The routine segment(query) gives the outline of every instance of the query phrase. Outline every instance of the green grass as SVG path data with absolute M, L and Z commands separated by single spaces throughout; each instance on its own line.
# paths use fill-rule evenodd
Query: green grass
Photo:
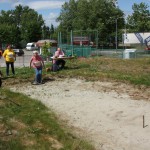
M 138 59 L 122 59 L 110 58 L 97 57 L 93 58 L 84 59 L 76 60 L 78 61 L 72 63 L 68 63 L 68 68 L 70 69 L 64 70 L 62 71 L 57 73 L 58 75 L 60 74 L 69 77 L 83 78 L 87 80 L 95 81 L 98 80 L 102 81 L 104 80 L 108 80 L 112 81 L 113 80 L 122 82 L 126 82 L 137 85 L 141 85 L 150 86 L 150 58 Z
M 16 72 L 16 76 L 8 78 L 4 76 L 3 81 L 3 87 L 5 88 L 0 89 L 0 149 L 15 150 L 26 149 L 31 150 L 35 150 L 39 149 L 42 150 L 49 149 L 53 150 L 58 149 L 59 146 L 61 150 L 95 150 L 92 146 L 83 140 L 79 139 L 76 137 L 66 129 L 59 120 L 53 111 L 48 109 L 42 104 L 38 101 L 33 100 L 26 96 L 18 93 L 14 93 L 10 91 L 5 86 L 12 84 L 21 84 L 32 81 L 34 78 L 34 70 L 27 67 L 22 68 L 15 68 Z M 136 85 L 150 87 L 150 58 L 138 59 L 118 59 L 112 58 L 94 57 L 92 58 L 83 58 L 67 61 L 65 69 L 61 71 L 55 72 L 46 72 L 44 68 L 43 73 L 43 79 L 49 78 L 77 78 L 84 79 L 87 81 L 115 81 L 124 82 Z M 4 75 L 5 73 L 5 68 L 1 68 Z M 50 63 L 45 66 L 48 67 L 52 65 Z
M 112 58 L 96 57 L 92 57 L 94 58 L 90 58 L 84 59 L 86 58 L 81 58 L 69 61 L 67 61 L 66 65 L 66 69 L 63 70 L 58 72 L 50 72 L 46 73 L 44 68 L 43 72 L 43 76 L 46 77 L 51 76 L 58 77 L 62 76 L 66 77 L 83 78 L 87 80 L 95 81 L 98 80 L 114 80 L 124 82 L 126 82 L 137 85 L 143 85 L 150 86 L 150 75 L 149 77 L 150 71 L 150 58 L 134 59 L 122 59 Z M 28 81 L 34 78 L 34 73 L 33 69 L 30 69 L 25 67 L 21 69 L 16 69 L 16 73 L 18 74 L 17 78 L 22 80 L 23 79 Z M 51 64 L 50 63 L 45 66 L 47 67 L 51 66 Z
M 15 93 L 5 89 L 1 89 L 0 94 L 0 130 L 0 149 L 13 150 L 21 150 L 25 149 L 36 150 L 38 149 L 43 150 L 48 150 L 46 149 L 55 150 L 59 149 L 64 150 L 94 150 L 94 148 L 89 144 L 83 140 L 80 139 L 76 137 L 67 131 L 67 128 L 63 127 L 59 120 L 52 110 L 50 110 L 44 106 L 41 102 L 37 101 L 34 100 L 24 95 L 17 93 Z

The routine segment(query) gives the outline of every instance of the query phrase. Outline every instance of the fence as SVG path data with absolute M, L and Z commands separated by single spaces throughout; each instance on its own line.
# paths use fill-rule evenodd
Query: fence
M 65 47 L 64 46 L 64 50 L 66 54 L 67 55 L 73 54 L 72 53 L 72 51 L 74 55 L 75 54 L 79 57 L 84 57 L 99 56 L 115 58 L 121 58 L 121 59 L 125 57 L 123 55 L 124 49 L 118 49 L 117 51 L 112 49 L 97 49 L 89 47 L 74 47 L 74 49 L 71 47 L 67 47 L 69 46 Z M 22 56 L 17 56 L 16 59 L 15 63 L 15 67 L 29 67 L 30 60 L 32 55 L 26 55 Z M 130 54 L 129 58 L 141 58 L 150 57 L 150 51 L 146 50 L 138 50 L 136 51 L 134 52 L 136 53 L 130 53 L 129 56 Z M 0 62 L 0 67 L 4 67 L 6 66 L 5 61 L 3 57 L 1 57 Z M 45 60 L 45 62 L 49 62 L 49 60 Z
M 92 51 L 95 51 L 97 49 L 95 48 L 90 47 L 92 46 L 88 46 L 82 45 L 83 46 L 77 45 L 71 45 L 63 44 L 59 46 L 63 49 L 64 52 L 67 56 L 72 55 L 76 55 L 78 57 L 90 57 L 92 53 Z
M 15 67 L 29 67 L 30 63 L 30 58 L 31 60 L 32 55 L 26 55 L 22 56 L 17 56 L 16 59 L 15 63 Z M 0 67 L 5 67 L 6 66 L 5 61 L 3 57 L 1 57 L 0 62 Z
M 101 56 L 115 58 L 126 58 L 125 55 L 124 51 L 126 50 L 124 49 L 116 49 L 118 50 L 114 49 L 96 49 L 98 50 L 91 51 L 91 56 Z M 141 58 L 150 57 L 150 51 L 146 50 L 137 50 L 134 52 L 130 52 L 128 58 Z

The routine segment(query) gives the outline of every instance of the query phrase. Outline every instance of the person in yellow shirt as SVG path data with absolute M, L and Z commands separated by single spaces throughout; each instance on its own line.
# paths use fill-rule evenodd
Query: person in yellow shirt
M 9 76 L 9 67 L 11 64 L 11 69 L 14 76 L 15 74 L 14 65 L 15 59 L 16 61 L 16 57 L 15 53 L 11 47 L 11 45 L 8 45 L 6 50 L 4 51 L 3 56 L 5 60 L 6 64 L 6 75 Z

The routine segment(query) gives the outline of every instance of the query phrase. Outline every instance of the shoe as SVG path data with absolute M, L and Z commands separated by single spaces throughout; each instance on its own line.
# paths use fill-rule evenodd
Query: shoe
M 39 85 L 40 84 L 36 81 L 35 81 L 31 84 L 35 85 Z
M 44 82 L 42 80 L 41 82 L 37 82 L 40 84 L 44 84 Z

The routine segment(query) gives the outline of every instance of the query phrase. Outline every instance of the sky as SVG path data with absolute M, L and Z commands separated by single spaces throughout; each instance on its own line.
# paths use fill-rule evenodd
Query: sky
M 20 4 L 23 6 L 28 6 L 36 11 L 43 16 L 43 20 L 44 19 L 47 26 L 51 26 L 49 25 L 53 24 L 55 28 L 56 27 L 60 24 L 57 22 L 56 23 L 56 18 L 59 16 L 61 8 L 64 3 L 70 1 L 68 0 L 0 0 L 0 11 L 3 10 L 7 11 L 8 10 L 12 10 L 16 8 L 14 7 Z M 131 14 L 132 14 L 132 6 L 134 3 L 138 4 L 142 2 L 145 2 L 150 8 L 150 0 L 118 0 L 118 6 L 126 15 Z

